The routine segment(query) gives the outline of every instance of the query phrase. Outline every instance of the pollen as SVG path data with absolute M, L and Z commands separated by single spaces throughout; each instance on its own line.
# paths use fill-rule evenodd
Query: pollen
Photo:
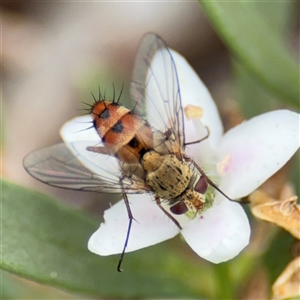
M 195 105 L 189 104 L 184 107 L 184 113 L 186 117 L 188 120 L 193 119 L 198 119 L 202 118 L 203 114 L 203 108 L 200 107 Z
M 224 156 L 223 157 L 219 163 L 217 163 L 217 171 L 219 175 L 223 176 L 228 170 L 230 166 L 231 161 L 231 157 L 230 154 L 227 154 Z

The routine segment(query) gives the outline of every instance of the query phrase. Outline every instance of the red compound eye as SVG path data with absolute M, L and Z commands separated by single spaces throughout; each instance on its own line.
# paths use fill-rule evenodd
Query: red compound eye
M 204 194 L 206 192 L 208 185 L 207 180 L 205 176 L 201 176 L 201 177 L 196 184 L 194 189 L 199 193 Z
M 188 210 L 188 209 L 186 205 L 183 201 L 181 201 L 177 203 L 171 207 L 170 206 L 170 210 L 173 214 L 177 214 L 178 215 L 186 213 Z

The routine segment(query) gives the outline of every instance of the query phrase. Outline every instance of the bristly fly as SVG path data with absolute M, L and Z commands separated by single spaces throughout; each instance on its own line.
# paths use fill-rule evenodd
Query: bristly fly
M 202 170 L 191 158 L 186 156 L 184 150 L 186 145 L 200 142 L 208 137 L 209 133 L 200 140 L 186 143 L 184 132 L 184 115 L 176 66 L 170 51 L 163 41 L 157 36 L 153 34 L 147 34 L 140 44 L 134 66 L 131 87 L 131 95 L 136 104 L 133 110 L 128 109 L 120 104 L 119 100 L 107 101 L 99 92 L 99 97 L 90 108 L 90 113 L 92 117 L 92 125 L 89 130 L 94 130 L 100 136 L 98 145 L 88 141 L 62 143 L 30 153 L 24 159 L 24 167 L 33 177 L 49 185 L 61 188 L 108 193 L 121 193 L 127 209 L 129 220 L 127 233 L 118 265 L 118 271 L 122 271 L 121 266 L 128 242 L 133 219 L 127 194 L 151 193 L 160 209 L 180 228 L 180 224 L 173 215 L 184 214 L 190 211 L 197 212 L 205 209 L 206 204 L 205 193 L 209 184 L 228 198 L 205 174 Z M 170 207 L 170 213 L 160 204 L 165 201 Z M 109 160 L 103 168 L 100 163 Z

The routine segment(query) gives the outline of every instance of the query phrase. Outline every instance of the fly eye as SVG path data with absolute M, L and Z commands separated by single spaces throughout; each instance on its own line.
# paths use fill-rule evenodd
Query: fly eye
M 174 214 L 178 215 L 186 213 L 188 211 L 188 207 L 186 205 L 183 201 L 181 201 L 177 203 L 171 207 L 170 206 L 170 211 Z
M 194 190 L 201 194 L 204 194 L 206 192 L 208 185 L 207 181 L 205 176 L 201 176 L 197 183 L 196 184 L 194 188 Z

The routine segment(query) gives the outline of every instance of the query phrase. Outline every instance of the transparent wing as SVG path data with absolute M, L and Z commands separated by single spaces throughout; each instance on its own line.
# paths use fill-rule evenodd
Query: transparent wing
M 173 142 L 173 146 L 177 145 L 177 151 L 182 152 L 184 145 L 184 133 L 183 110 L 181 101 L 180 88 L 175 64 L 170 51 L 162 40 L 157 36 L 153 34 L 147 34 L 143 39 L 139 47 L 137 56 L 135 62 L 131 86 L 131 97 L 138 102 L 135 109 L 154 129 L 161 131 L 164 135 L 156 135 L 165 139 L 167 134 Z
M 64 143 L 58 144 L 39 150 L 33 151 L 24 158 L 23 164 L 28 173 L 35 178 L 49 185 L 57 187 L 76 190 L 109 193 L 140 193 L 145 192 L 144 188 L 144 183 L 141 179 L 140 182 L 135 181 L 130 178 L 123 178 L 121 182 L 122 173 L 117 159 L 111 156 L 101 154 L 87 151 L 86 147 L 91 145 L 91 142 L 75 142 L 66 144 Z

